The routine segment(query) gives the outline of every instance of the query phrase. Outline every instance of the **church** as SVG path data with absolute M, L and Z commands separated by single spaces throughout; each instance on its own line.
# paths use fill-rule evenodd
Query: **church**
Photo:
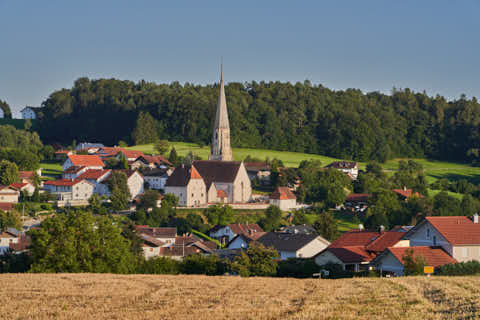
M 165 184 L 165 193 L 170 193 L 176 195 L 179 199 L 179 205 L 189 207 L 202 206 L 207 204 L 224 203 L 246 203 L 250 201 L 252 193 L 251 184 L 247 171 L 243 162 L 233 160 L 232 150 L 230 144 L 230 129 L 223 77 L 223 68 L 222 66 L 220 81 L 220 87 L 215 119 L 212 138 L 211 149 L 209 160 L 194 161 L 190 167 L 182 166 L 176 168 Z

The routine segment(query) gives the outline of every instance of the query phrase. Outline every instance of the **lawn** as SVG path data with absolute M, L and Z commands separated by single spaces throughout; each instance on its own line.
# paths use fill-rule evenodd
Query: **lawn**
M 439 179 L 444 178 L 452 180 L 466 179 L 475 183 L 480 183 L 480 167 L 474 167 L 464 164 L 422 159 L 411 159 L 423 165 L 427 178 L 429 184 Z M 233 148 L 234 160 L 242 160 L 249 155 L 256 158 L 264 159 L 268 157 L 269 159 L 277 158 L 283 161 L 284 165 L 291 167 L 297 167 L 302 160 L 316 159 L 321 161 L 323 166 L 340 159 L 318 155 L 293 152 L 280 151 L 261 149 Z M 208 146 L 200 148 L 197 144 L 180 142 L 171 142 L 179 155 L 184 156 L 190 151 L 204 159 L 208 159 L 210 150 Z M 398 169 L 398 162 L 401 160 L 407 161 L 408 159 L 395 159 L 389 161 L 381 166 L 388 172 L 391 173 Z M 147 153 L 154 153 L 153 144 L 149 144 L 130 147 L 128 148 L 138 150 Z M 366 163 L 359 162 L 360 169 L 365 169 Z
M 43 161 L 45 162 L 41 162 L 40 166 L 42 169 L 42 177 L 47 176 L 44 178 L 55 178 L 61 176 L 63 171 L 61 163 L 52 161 Z
M 200 320 L 233 319 L 253 319 L 260 320 L 283 319 L 355 319 L 359 320 L 390 319 L 395 320 L 480 319 L 480 277 L 435 277 L 361 278 L 330 280 L 256 277 L 180 275 L 124 275 L 102 274 L 6 274 L 0 275 L 3 302 L 0 308 L 3 319 L 148 319 L 196 319 Z

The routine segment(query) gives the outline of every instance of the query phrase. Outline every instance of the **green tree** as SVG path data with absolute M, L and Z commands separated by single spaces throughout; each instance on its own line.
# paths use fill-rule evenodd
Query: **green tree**
M 242 276 L 275 276 L 276 274 L 278 265 L 276 260 L 279 256 L 278 252 L 273 248 L 266 247 L 259 243 L 254 242 L 249 245 L 247 250 L 241 252 L 239 256 L 237 256 L 231 264 L 231 270 Z
M 175 147 L 173 146 L 170 152 L 169 159 L 168 157 L 169 162 L 171 162 L 174 166 L 178 166 L 179 165 L 179 161 L 177 153 Z
M 13 118 L 12 117 L 11 111 L 10 107 L 6 101 L 4 101 L 0 100 L 0 108 L 3 112 L 4 116 L 4 118 L 9 119 Z
M 413 249 L 408 249 L 405 254 L 402 258 L 404 266 L 404 271 L 405 275 L 423 275 L 424 273 L 424 268 L 426 265 L 426 261 L 424 257 L 420 256 L 418 256 L 414 257 L 414 253 Z
M 319 214 L 313 226 L 322 237 L 330 241 L 335 240 L 338 236 L 338 222 L 330 211 L 326 211 Z
M 26 119 L 28 120 L 25 120 L 24 125 L 24 130 L 26 131 L 30 131 L 30 130 L 32 127 L 32 121 L 30 119 Z
M 153 208 L 157 207 L 157 202 L 160 198 L 161 195 L 158 191 L 154 190 L 146 190 L 143 195 L 141 195 L 139 199 L 140 201 L 136 208 L 139 208 L 144 209 Z
M 63 214 L 59 214 L 43 221 L 40 228 L 29 231 L 31 238 L 31 245 L 30 250 L 32 258 L 31 272 L 66 272 L 73 273 L 84 272 L 107 273 L 130 273 L 135 270 L 139 257 L 134 256 L 130 250 L 131 242 L 122 236 L 122 230 L 116 221 L 105 216 L 94 217 L 91 213 L 80 211 L 69 211 Z
M 96 193 L 94 193 L 90 198 L 88 201 L 91 209 L 92 209 L 93 213 L 99 213 L 100 209 L 102 206 L 102 200 L 100 196 Z
M 132 137 L 136 145 L 152 143 L 158 140 L 158 129 L 156 120 L 147 112 L 140 112 L 137 119 L 136 126 L 132 134 Z
M 5 212 L 0 210 L 0 231 L 4 231 L 8 229 L 9 228 L 14 228 L 18 230 L 22 230 L 22 221 L 20 215 L 15 211 L 11 211 Z
M 267 208 L 265 212 L 265 216 L 260 219 L 259 221 L 259 225 L 266 231 L 273 231 L 277 229 L 281 226 L 282 212 L 278 206 L 277 206 L 272 205 Z
M 108 185 L 110 192 L 110 198 L 112 205 L 113 210 L 123 210 L 128 208 L 128 204 L 131 198 L 131 195 L 128 187 L 127 180 L 127 176 L 124 172 L 118 171 L 114 171 L 111 176 L 111 177 L 108 181 Z
M 224 206 L 220 205 L 214 205 L 210 206 L 204 210 L 204 214 L 208 221 L 210 225 L 214 226 L 217 225 L 227 225 L 233 222 L 234 218 L 234 213 L 232 207 L 225 205 Z
M 9 185 L 17 181 L 18 181 L 19 177 L 18 172 L 18 168 L 16 164 L 6 160 L 2 160 L 1 162 L 0 160 L 0 185 Z
M 155 151 L 156 151 L 161 155 L 165 154 L 169 149 L 169 144 L 167 140 L 159 140 L 155 142 L 154 147 Z

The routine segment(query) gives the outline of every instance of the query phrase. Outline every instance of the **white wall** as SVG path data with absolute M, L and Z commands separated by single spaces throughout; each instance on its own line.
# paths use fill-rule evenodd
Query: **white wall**
M 142 176 L 137 172 L 135 172 L 128 178 L 127 182 L 131 196 L 131 199 L 133 199 L 137 196 L 144 193 L 144 180 Z
M 403 276 L 404 268 L 404 266 L 400 263 L 398 259 L 393 256 L 394 255 L 389 252 L 379 260 L 376 269 L 379 270 L 396 273 L 394 274 L 398 276 Z
M 0 108 L 0 118 L 4 118 L 4 113 L 3 109 Z
M 160 247 L 153 247 L 146 245 L 145 244 L 142 248 L 145 259 L 149 259 L 153 257 L 159 256 L 160 252 Z
M 248 248 L 248 244 L 247 243 L 244 239 L 245 238 L 241 237 L 242 236 L 236 238 L 228 245 L 228 249 L 244 249 Z
M 453 249 L 451 245 L 428 221 L 424 221 L 426 222 L 421 226 L 413 233 L 407 238 L 410 240 L 410 246 L 414 247 L 415 246 L 441 246 L 449 255 L 453 256 Z
M 322 251 L 327 248 L 330 243 L 320 240 L 320 238 L 317 238 L 312 241 L 297 251 L 297 257 L 300 258 L 310 258 L 314 256 Z
M 320 266 L 330 263 L 339 264 L 343 265 L 343 262 L 339 259 L 333 254 L 329 251 L 325 251 L 316 257 L 315 258 L 315 263 Z

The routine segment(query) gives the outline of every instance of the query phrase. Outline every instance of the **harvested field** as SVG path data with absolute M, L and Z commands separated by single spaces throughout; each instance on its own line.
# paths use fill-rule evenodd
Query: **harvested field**
M 75 274 L 9 274 L 0 276 L 2 285 L 0 289 L 3 299 L 0 309 L 1 319 L 235 319 L 445 319 L 478 319 L 480 315 L 480 278 L 476 277 L 416 277 L 389 279 L 300 280 L 294 279 L 182 276 Z

